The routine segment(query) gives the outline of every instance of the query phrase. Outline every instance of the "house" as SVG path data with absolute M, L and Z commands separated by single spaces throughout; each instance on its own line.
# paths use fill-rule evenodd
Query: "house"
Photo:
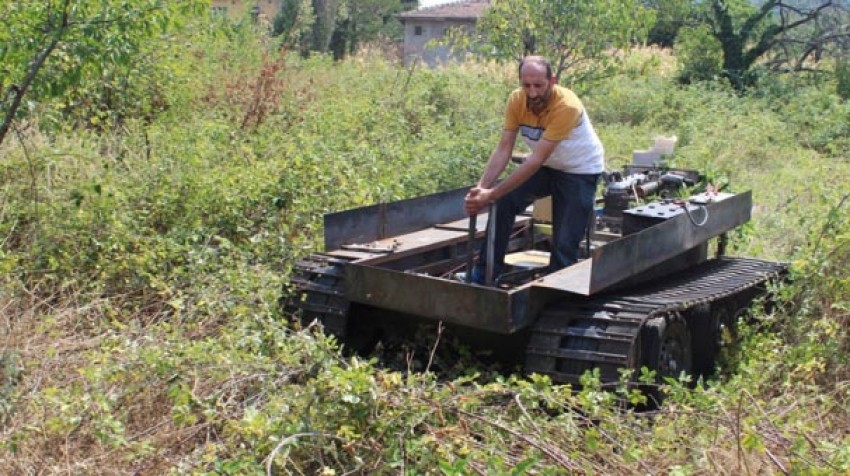
M 404 33 L 403 56 L 405 64 L 417 58 L 432 66 L 451 58 L 451 53 L 447 46 L 428 44 L 429 41 L 442 39 L 449 29 L 454 28 L 474 29 L 478 20 L 490 5 L 489 0 L 467 0 L 418 9 L 402 13 L 396 16 L 404 26 Z
M 211 11 L 215 14 L 221 15 L 233 19 L 240 19 L 249 12 L 259 19 L 265 22 L 271 22 L 281 9 L 283 0 L 211 0 Z

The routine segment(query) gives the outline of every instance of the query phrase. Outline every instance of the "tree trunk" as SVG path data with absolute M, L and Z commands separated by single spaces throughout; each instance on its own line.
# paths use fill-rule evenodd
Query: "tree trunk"
M 313 27 L 313 49 L 317 51 L 324 52 L 328 51 L 335 25 L 339 6 L 339 0 L 313 0 L 313 6 L 316 17 L 316 21 Z
M 13 94 L 11 102 L 0 127 L 0 144 L 2 144 L 10 128 L 16 114 L 28 89 L 48 58 L 61 40 L 69 26 L 69 21 L 68 17 L 70 4 L 70 0 L 65 0 L 62 10 L 61 24 L 56 28 L 50 28 L 49 18 L 45 20 L 45 34 L 53 33 L 53 37 L 45 48 L 33 59 L 21 85 L 17 87 L 11 86 L 14 90 L 9 89 Z
M 64 25 L 57 33 L 45 49 L 34 58 L 26 75 L 21 85 L 15 88 L 12 92 L 13 96 L 10 105 L 0 126 L 0 144 L 2 144 L 8 131 L 21 104 L 24 96 L 35 77 L 43 66 L 46 60 L 56 47 L 60 41 L 65 30 Z
M 716 0 L 712 2 L 712 10 L 714 17 L 714 35 L 719 41 L 721 45 L 723 56 L 723 74 L 730 82 L 736 90 L 743 91 L 744 85 L 743 80 L 744 64 L 743 66 L 744 53 L 743 51 L 745 39 L 735 32 L 731 15 L 725 2 L 721 0 Z

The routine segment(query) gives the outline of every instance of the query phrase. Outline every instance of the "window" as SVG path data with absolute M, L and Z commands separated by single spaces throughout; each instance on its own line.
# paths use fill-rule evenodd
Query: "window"
M 414 35 L 417 36 L 421 36 L 423 33 L 423 29 L 421 25 L 416 25 L 414 28 Z

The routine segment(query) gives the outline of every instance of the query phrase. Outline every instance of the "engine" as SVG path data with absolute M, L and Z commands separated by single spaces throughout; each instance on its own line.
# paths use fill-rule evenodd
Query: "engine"
M 609 174 L 605 177 L 604 190 L 602 196 L 603 206 L 598 221 L 599 227 L 618 232 L 622 224 L 623 211 L 634 207 L 649 197 L 657 197 L 663 200 L 678 198 L 687 190 L 691 189 L 703 181 L 704 177 L 697 172 L 692 170 L 630 165 L 625 167 L 622 172 L 618 171 Z

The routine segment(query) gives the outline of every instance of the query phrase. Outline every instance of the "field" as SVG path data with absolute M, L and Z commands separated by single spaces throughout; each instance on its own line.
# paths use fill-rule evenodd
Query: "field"
M 677 84 L 671 53 L 647 48 L 631 55 L 623 71 L 598 83 L 576 86 L 606 146 L 609 168 L 616 169 L 657 135 L 679 136 L 673 165 L 701 169 L 738 191 L 754 190 L 754 220 L 731 238 L 730 253 L 791 262 L 791 282 L 777 291 L 781 304 L 769 313 L 754 307 L 754 320 L 741 328 L 741 343 L 724 357 L 715 378 L 694 383 L 670 381 L 666 405 L 649 413 L 623 407 L 616 392 L 601 391 L 591 375 L 580 390 L 489 368 L 446 341 L 438 346 L 432 372 L 425 369 L 428 355 L 413 352 L 406 371 L 383 367 L 374 360 L 344 356 L 334 340 L 292 328 L 277 306 L 294 262 L 320 247 L 322 213 L 469 185 L 476 180 L 500 133 L 504 100 L 516 83 L 513 66 L 470 63 L 439 68 L 403 67 L 373 49 L 337 63 L 318 54 L 306 59 L 266 46 L 261 35 L 237 28 L 229 34 L 197 33 L 192 42 L 166 51 L 155 111 L 144 115 L 105 115 L 104 123 L 65 124 L 50 105 L 32 114 L 0 148 L 0 464 L 7 474 L 837 474 L 850 473 L 850 162 L 850 103 L 838 98 L 834 77 L 795 75 L 764 78 L 758 89 L 740 96 L 721 83 Z M 436 336 L 423 335 L 426 350 Z

